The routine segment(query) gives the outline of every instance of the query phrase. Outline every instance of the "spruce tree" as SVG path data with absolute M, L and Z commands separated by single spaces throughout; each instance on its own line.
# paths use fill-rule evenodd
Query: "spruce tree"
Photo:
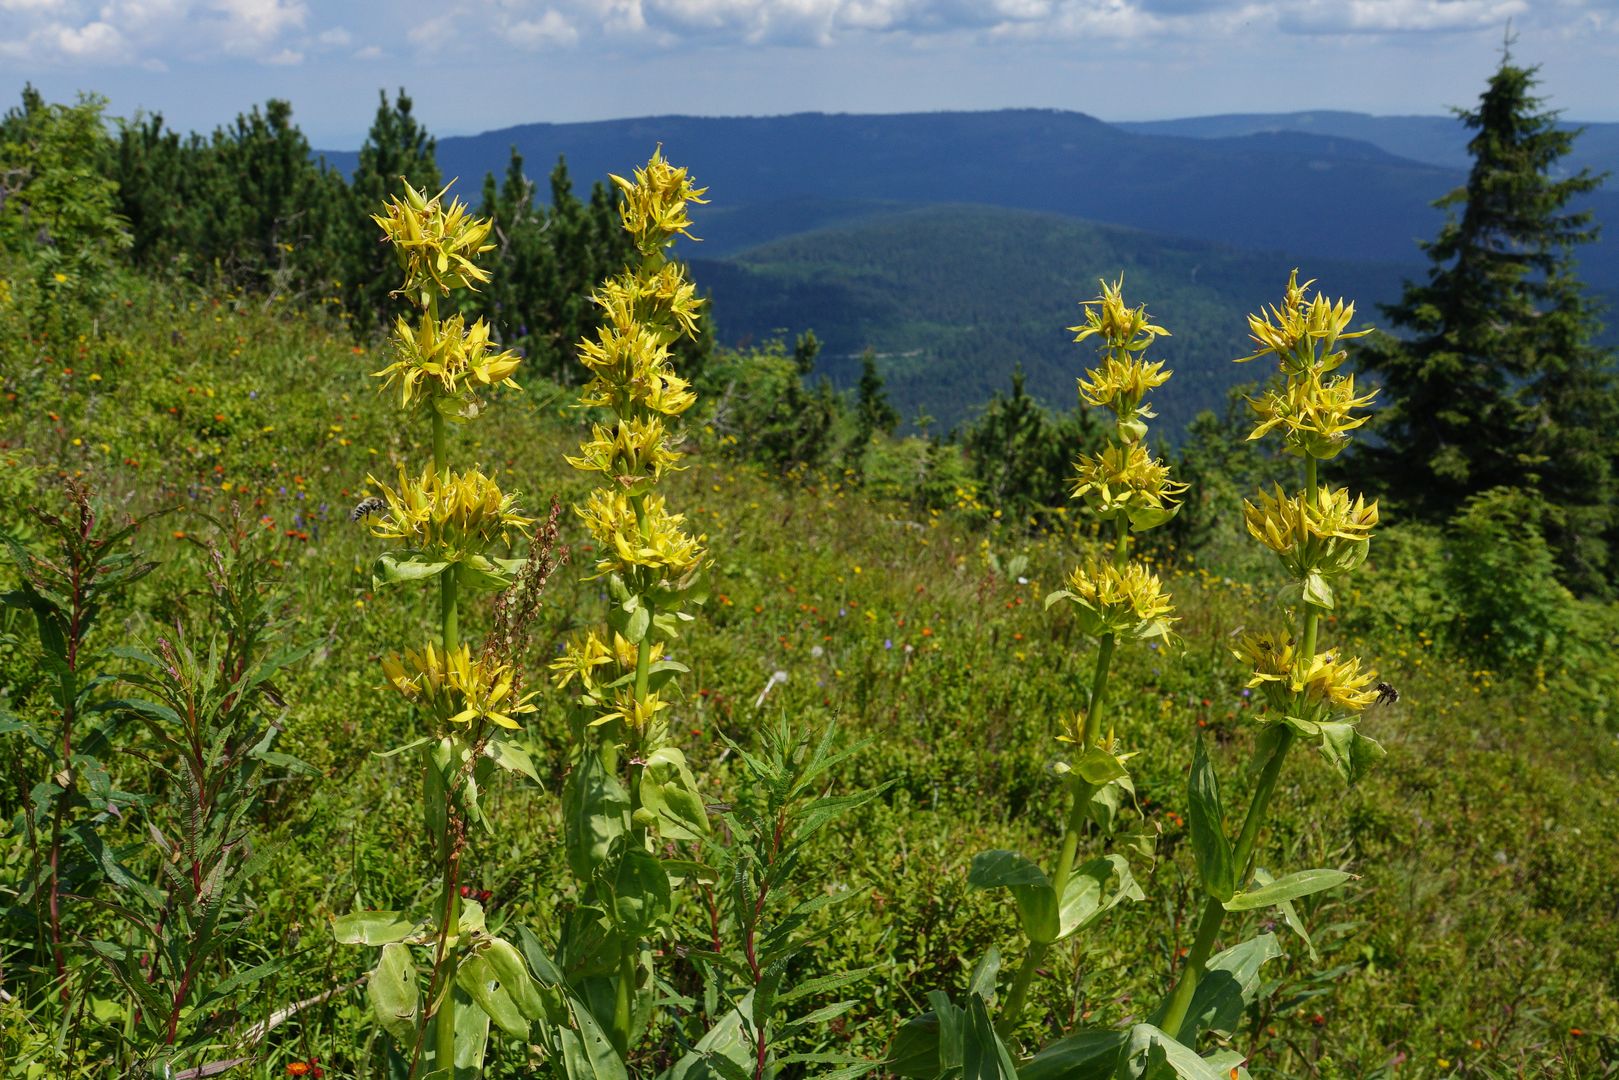
M 1449 213 L 1436 239 L 1421 245 L 1432 264 L 1425 283 L 1407 282 L 1400 302 L 1382 308 L 1391 325 L 1408 333 L 1403 340 L 1382 336 L 1361 358 L 1382 383 L 1381 446 L 1366 451 L 1397 510 L 1429 520 L 1448 520 L 1471 496 L 1503 486 L 1536 491 L 1546 504 L 1545 528 L 1572 587 L 1599 592 L 1608 572 L 1607 541 L 1615 526 L 1612 426 L 1617 415 L 1611 356 L 1593 344 L 1599 329 L 1595 308 L 1576 275 L 1574 249 L 1598 236 L 1589 212 L 1569 209 L 1571 201 L 1597 187 L 1603 179 L 1585 170 L 1558 180 L 1554 172 L 1579 132 L 1563 129 L 1534 93 L 1537 68 L 1516 66 L 1507 51 L 1474 110 L 1457 113 L 1474 134 L 1468 147 L 1474 161 L 1466 183 L 1434 204 Z
M 347 245 L 349 255 L 343 285 L 346 305 L 359 321 L 379 324 L 385 321 L 391 308 L 389 295 L 396 272 L 393 253 L 377 241 L 377 231 L 369 218 L 388 196 L 401 193 L 401 177 L 417 189 L 433 194 L 443 185 L 435 156 L 436 142 L 412 113 L 412 101 L 401 88 L 391 105 L 383 90 L 376 115 L 359 153 L 359 161 L 350 183 L 350 208 L 346 218 L 354 223 Z M 463 199 L 470 199 L 471 192 L 461 192 Z

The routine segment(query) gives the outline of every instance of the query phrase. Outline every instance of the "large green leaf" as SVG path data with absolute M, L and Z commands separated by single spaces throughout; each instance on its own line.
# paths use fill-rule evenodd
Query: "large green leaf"
M 405 913 L 397 911 L 381 910 L 354 912 L 334 917 L 331 922 L 335 939 L 339 944 L 377 946 L 405 940 L 418 927 L 419 922 Z
M 1343 722 L 1329 722 L 1319 724 L 1322 754 L 1338 771 L 1347 784 L 1355 784 L 1385 752 L 1381 745 L 1360 733 L 1356 724 Z
M 528 1035 L 528 1020 L 496 973 L 485 954 L 479 953 L 465 957 L 457 967 L 456 983 L 488 1017 L 498 1027 L 507 1034 L 521 1039 Z
M 1059 1040 L 1042 1049 L 1019 1069 L 1020 1080 L 1105 1080 L 1113 1076 L 1128 1035 L 1121 1031 L 1082 1031 Z
M 448 561 L 435 560 L 424 552 L 415 550 L 397 550 L 384 553 L 376 559 L 372 569 L 373 590 L 379 590 L 386 585 L 434 577 L 441 573 L 451 565 Z
M 418 1010 L 420 1002 L 417 974 L 409 947 L 396 942 L 383 947 L 376 967 L 369 977 L 367 991 L 373 1011 L 380 1025 L 407 1049 L 414 1045 Z
M 1275 934 L 1265 933 L 1221 952 L 1208 961 L 1204 975 L 1200 979 L 1179 1034 L 1186 1041 L 1195 1043 L 1197 1036 L 1208 1030 L 1228 1037 L 1240 1027 L 1245 1007 L 1251 1003 L 1261 983 L 1260 970 L 1265 963 L 1283 955 Z
M 627 848 L 619 858 L 612 881 L 613 895 L 612 910 L 621 934 L 630 939 L 641 939 L 666 923 L 672 907 L 672 891 L 667 872 L 657 857 L 641 848 Z
M 902 1023 L 889 1045 L 884 1064 L 894 1075 L 922 1080 L 932 1080 L 941 1074 L 940 1056 L 941 1022 L 938 1012 L 930 1011 L 908 1019 Z M 948 1005 L 949 1009 L 955 1010 L 955 1005 Z
M 531 974 L 519 950 L 510 943 L 498 938 L 488 940 L 483 956 L 489 966 L 491 973 L 523 1015 L 530 1020 L 549 1019 L 560 1022 L 562 1007 L 555 986 L 542 987 Z
M 649 755 L 642 770 L 639 786 L 642 807 L 650 816 L 659 836 L 666 840 L 695 840 L 707 834 L 709 829 L 707 816 L 697 783 L 681 751 L 673 747 L 663 747 Z
M 575 998 L 569 997 L 569 1009 L 574 1025 L 559 1031 L 564 1067 L 568 1080 L 628 1080 L 627 1068 L 587 1006 Z
M 1343 871 L 1327 869 L 1315 869 L 1293 873 L 1277 879 L 1268 884 L 1236 894 L 1223 903 L 1227 911 L 1251 910 L 1271 906 L 1335 887 L 1351 879 L 1353 875 Z
M 476 1007 L 464 990 L 457 987 L 451 990 L 456 1002 L 454 1060 L 455 1080 L 481 1080 L 487 1047 L 490 1018 L 481 1008 Z
M 1065 938 L 1089 926 L 1109 910 L 1126 900 L 1142 901 L 1146 897 L 1134 879 L 1128 862 L 1124 856 L 1115 853 L 1093 859 L 1074 869 L 1065 885 L 1060 914 L 1059 938 Z
M 1206 752 L 1203 739 L 1200 735 L 1195 743 L 1194 758 L 1189 779 L 1189 828 L 1194 857 L 1204 889 L 1211 895 L 1222 901 L 1229 900 L 1235 889 L 1235 874 L 1232 850 L 1225 831 L 1224 816 L 1217 779 Z
M 615 841 L 629 830 L 630 801 L 622 784 L 604 770 L 597 755 L 588 749 L 575 761 L 564 787 L 563 800 L 565 844 L 570 867 L 576 879 L 586 881 L 593 879 L 597 868 L 605 863 Z
M 1004 850 L 991 850 L 975 855 L 968 877 L 968 886 L 982 889 L 1004 887 L 1011 890 L 1018 908 L 1022 928 L 1031 941 L 1040 944 L 1049 944 L 1058 939 L 1061 927 L 1056 893 L 1043 871 L 1029 859 L 1015 852 Z
M 751 1014 L 753 998 L 751 992 L 734 1008 L 726 1012 L 675 1065 L 662 1080 L 722 1080 L 727 1070 L 722 1062 L 744 1070 L 745 1075 L 751 1076 L 754 1063 L 754 1047 L 749 1036 L 752 1029 Z
M 1137 1024 L 1130 1030 L 1128 1041 L 1115 1073 L 1116 1080 L 1159 1080 L 1177 1076 L 1181 1080 L 1229 1080 L 1217 1072 L 1194 1051 L 1151 1024 Z

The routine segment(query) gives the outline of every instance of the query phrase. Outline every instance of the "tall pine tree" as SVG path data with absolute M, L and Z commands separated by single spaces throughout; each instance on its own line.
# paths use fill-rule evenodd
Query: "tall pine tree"
M 1430 520 L 1447 520 L 1472 496 L 1500 486 L 1536 491 L 1546 505 L 1545 527 L 1571 587 L 1601 592 L 1610 571 L 1607 547 L 1615 526 L 1613 425 L 1617 417 L 1612 356 L 1592 344 L 1600 328 L 1595 308 L 1577 277 L 1573 250 L 1598 236 L 1589 212 L 1568 209 L 1572 200 L 1596 188 L 1603 179 L 1586 170 L 1560 179 L 1553 177 L 1578 133 L 1564 129 L 1533 93 L 1538 68 L 1516 66 L 1507 51 L 1474 110 L 1457 112 L 1474 135 L 1468 146 L 1474 162 L 1466 183 L 1434 204 L 1449 212 L 1437 239 L 1422 245 L 1432 264 L 1426 283 L 1407 282 L 1401 301 L 1382 310 L 1406 338 L 1381 337 L 1360 356 L 1382 382 L 1381 445 L 1365 452 L 1397 509 Z

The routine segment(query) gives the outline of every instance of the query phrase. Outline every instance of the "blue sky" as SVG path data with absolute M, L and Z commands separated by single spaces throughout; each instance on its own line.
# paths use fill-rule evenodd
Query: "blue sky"
M 667 113 L 738 116 L 813 110 L 867 112 L 1036 106 L 1074 109 L 1115 120 L 1312 108 L 1431 114 L 1472 102 L 1497 59 L 1508 19 L 1518 35 L 1515 57 L 1542 65 L 1542 92 L 1572 120 L 1619 120 L 1619 0 L 437 0 L 0 0 L 0 93 L 12 96 L 30 79 L 55 100 L 89 89 L 110 97 L 113 114 L 160 111 L 175 128 L 208 130 L 270 96 L 290 99 L 299 124 L 320 148 L 353 148 L 364 135 L 380 88 L 405 87 L 435 134 L 469 133 L 538 120 L 567 121 Z

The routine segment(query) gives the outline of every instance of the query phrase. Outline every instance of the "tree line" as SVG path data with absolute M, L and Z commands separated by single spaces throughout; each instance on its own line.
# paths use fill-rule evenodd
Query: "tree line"
M 1520 520 L 1549 547 L 1562 583 L 1577 593 L 1609 598 L 1619 577 L 1619 397 L 1613 353 L 1597 346 L 1600 313 L 1577 275 L 1577 249 L 1598 239 L 1594 221 L 1570 205 L 1604 178 L 1558 168 L 1576 139 L 1534 93 L 1538 74 L 1505 54 L 1474 109 L 1459 112 L 1471 131 L 1473 165 L 1465 185 L 1437 201 L 1449 218 L 1437 237 L 1423 244 L 1430 271 L 1383 311 L 1382 330 L 1359 355 L 1360 375 L 1380 392 L 1370 437 L 1331 466 L 1371 477 L 1389 519 L 1441 527 L 1458 519 Z M 387 311 L 391 255 L 377 240 L 369 216 L 402 177 L 423 190 L 441 187 L 434 142 L 403 93 L 382 97 L 352 176 L 314 156 L 287 103 L 273 100 L 207 135 L 178 135 L 156 114 L 105 124 L 100 98 L 52 106 L 31 87 L 0 121 L 0 243 L 31 251 L 44 298 L 73 290 L 92 295 L 114 261 L 237 289 L 274 292 L 305 301 L 337 304 L 362 335 L 373 333 Z M 814 380 L 816 339 L 715 355 L 710 328 L 681 359 L 716 402 L 713 426 L 737 452 L 784 471 L 842 467 L 857 482 L 869 471 L 906 476 L 906 496 L 938 505 L 967 502 L 1035 521 L 1065 501 L 1072 458 L 1099 441 L 1076 412 L 1051 413 L 1026 393 L 1020 373 L 964 427 L 938 438 L 920 415 L 912 426 L 931 437 L 873 462 L 871 453 L 898 425 L 873 355 L 863 357 L 861 385 L 849 395 Z M 534 371 L 563 384 L 576 379 L 571 347 L 594 326 L 593 286 L 629 258 L 614 193 L 598 180 L 582 199 L 560 160 L 542 192 L 514 148 L 507 171 L 462 194 L 494 222 L 493 285 L 464 302 L 465 314 L 488 318 L 499 341 L 524 350 Z M 1233 487 L 1275 466 L 1241 446 L 1239 401 L 1225 415 L 1198 416 L 1178 451 L 1189 477 Z M 1194 504 L 1170 535 L 1194 544 L 1209 528 Z

